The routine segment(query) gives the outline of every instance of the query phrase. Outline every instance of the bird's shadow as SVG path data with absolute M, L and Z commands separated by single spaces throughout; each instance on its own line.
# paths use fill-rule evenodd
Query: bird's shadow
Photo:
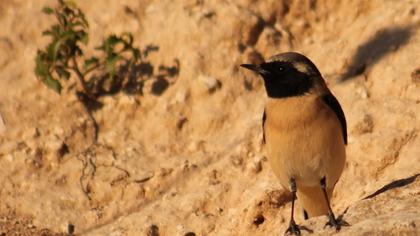
M 372 198 L 389 190 L 408 185 L 414 182 L 420 175 L 420 174 L 416 174 L 412 176 L 407 178 L 396 180 L 384 186 L 380 189 L 368 196 L 364 198 L 363 199 L 363 200 Z
M 359 46 L 352 57 L 346 71 L 339 77 L 339 81 L 345 81 L 353 78 L 358 75 L 363 74 L 368 67 L 376 63 L 382 58 L 388 54 L 396 50 L 407 43 L 413 34 L 415 27 L 409 25 L 407 26 L 400 26 L 388 28 L 384 28 L 377 31 L 370 39 Z

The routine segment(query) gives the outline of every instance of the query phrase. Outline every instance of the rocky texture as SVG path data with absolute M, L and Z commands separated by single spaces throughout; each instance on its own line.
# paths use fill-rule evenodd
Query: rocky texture
M 259 61 L 276 53 L 291 50 L 301 52 L 311 58 L 321 71 L 346 112 L 349 132 L 348 160 L 342 177 L 334 192 L 333 206 L 337 213 L 346 212 L 343 217 L 352 225 L 341 229 L 340 235 L 418 235 L 420 231 L 420 177 L 415 176 L 420 173 L 420 89 L 417 76 L 420 65 L 420 0 L 396 1 L 275 1 L 228 1 L 165 0 L 79 1 L 91 24 L 91 46 L 95 45 L 108 33 L 133 32 L 138 46 L 156 45 L 159 49 L 149 55 L 155 73 L 160 65 L 180 64 L 180 71 L 176 78 L 156 78 L 145 85 L 144 94 L 132 96 L 120 94 L 102 99 L 104 106 L 94 114 L 100 126 L 99 144 L 91 146 L 93 127 L 70 88 L 66 88 L 61 96 L 46 88 L 33 75 L 35 51 L 47 42 L 40 34 L 51 22 L 51 18 L 41 15 L 40 8 L 55 1 L 26 1 L 12 0 L 0 2 L 0 125 L 0 212 L 4 217 L 0 224 L 1 233 L 52 235 L 67 232 L 70 224 L 74 225 L 76 234 L 92 235 L 282 235 L 288 224 L 290 208 L 290 195 L 279 186 L 267 163 L 261 141 L 261 118 L 265 97 L 261 81 L 254 75 L 239 68 L 239 64 Z M 334 230 L 324 227 L 327 217 L 317 217 L 305 222 L 298 213 L 298 221 L 319 235 L 335 234 Z M 154 94 L 155 82 L 160 79 L 168 81 L 165 89 Z M 14 222 L 22 222 L 24 226 L 13 226 Z M 381 193 L 373 194 L 390 183 Z

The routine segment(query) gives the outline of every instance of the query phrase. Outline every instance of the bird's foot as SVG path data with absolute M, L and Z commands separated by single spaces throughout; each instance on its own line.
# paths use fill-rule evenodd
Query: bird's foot
M 340 217 L 335 218 L 333 214 L 332 216 L 330 213 L 328 222 L 326 223 L 324 227 L 328 226 L 331 227 L 335 227 L 335 228 L 337 232 L 340 231 L 341 227 L 344 226 L 350 226 L 350 224 L 343 219 L 343 215 L 338 216 Z
M 301 235 L 300 232 L 301 228 L 303 230 L 309 231 L 307 232 L 311 232 L 313 231 L 309 229 L 304 226 L 297 225 L 294 220 L 291 220 L 289 225 L 289 229 L 288 227 L 285 233 L 284 231 L 284 235 L 295 235 L 299 236 Z
M 291 220 L 288 228 L 285 233 L 285 236 L 288 235 L 293 235 L 300 236 L 301 234 L 299 227 L 295 222 L 294 220 Z
M 313 233 L 313 230 L 310 229 L 305 226 L 298 225 L 293 221 L 291 221 L 288 228 L 285 232 L 284 236 L 293 235 L 300 236 L 301 234 L 301 230 L 307 231 L 309 233 Z

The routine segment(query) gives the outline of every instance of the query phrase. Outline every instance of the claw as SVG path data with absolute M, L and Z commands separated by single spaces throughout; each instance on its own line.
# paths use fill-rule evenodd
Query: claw
M 329 214 L 329 219 L 327 223 L 326 223 L 324 227 L 328 226 L 331 227 L 335 227 L 335 228 L 337 232 L 340 231 L 341 227 L 344 226 L 350 226 L 350 224 L 343 219 L 343 215 L 341 215 L 335 219 L 334 216 L 330 215 Z
M 286 229 L 285 235 L 293 235 L 300 236 L 301 234 L 299 227 L 294 221 L 291 221 L 287 230 Z

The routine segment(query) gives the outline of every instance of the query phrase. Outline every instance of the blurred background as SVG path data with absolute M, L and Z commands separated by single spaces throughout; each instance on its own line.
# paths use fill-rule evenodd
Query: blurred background
M 136 78 L 148 77 L 140 89 L 130 93 L 118 92 L 97 98 L 102 105 L 91 113 L 99 125 L 98 142 L 93 141 L 94 125 L 74 92 L 79 86 L 73 74 L 60 95 L 49 89 L 36 78 L 34 72 L 36 51 L 47 45 L 49 39 L 41 35 L 56 19 L 41 12 L 44 5 L 57 6 L 57 1 L 40 1 L 8 0 L 0 3 L 0 235 L 60 235 L 73 231 L 79 235 L 280 235 L 287 227 L 290 210 L 290 196 L 279 184 L 268 166 L 262 143 L 261 120 L 266 97 L 262 82 L 257 76 L 238 67 L 241 63 L 257 63 L 279 52 L 296 51 L 308 56 L 317 66 L 342 106 L 347 118 L 349 137 L 346 167 L 334 193 L 333 208 L 345 218 L 352 225 L 341 230 L 342 235 L 418 235 L 420 231 L 420 181 L 418 177 L 420 171 L 420 0 L 358 0 L 338 1 L 316 0 L 269 0 L 265 1 L 245 0 L 130 0 L 74 1 L 85 14 L 88 22 L 90 39 L 86 49 L 89 54 L 109 34 L 132 33 L 135 45 L 143 51 L 149 50 L 145 67 Z M 299 211 L 297 220 L 320 235 L 335 234 L 334 230 L 323 227 L 327 217 L 318 217 L 304 222 Z

